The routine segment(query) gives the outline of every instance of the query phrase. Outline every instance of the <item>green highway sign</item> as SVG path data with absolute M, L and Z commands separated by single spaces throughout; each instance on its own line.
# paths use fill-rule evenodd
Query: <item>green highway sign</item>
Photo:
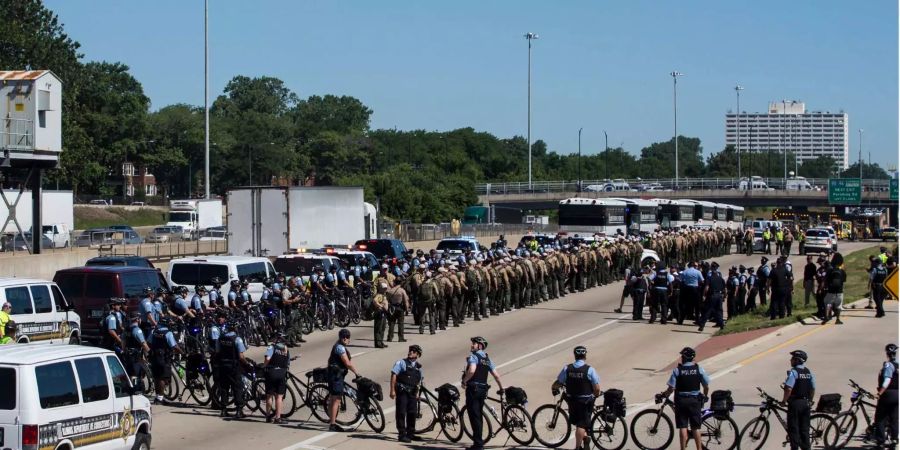
M 829 204 L 836 205 L 857 205 L 861 203 L 861 179 L 857 178 L 844 178 L 842 179 L 829 179 L 828 196 Z
M 895 178 L 890 180 L 890 200 L 893 201 L 897 201 L 898 199 L 898 179 Z

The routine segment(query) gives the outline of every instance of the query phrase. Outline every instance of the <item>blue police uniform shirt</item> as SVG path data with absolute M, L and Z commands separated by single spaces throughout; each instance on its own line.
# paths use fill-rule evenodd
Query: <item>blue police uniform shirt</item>
M 704 278 L 701 272 L 695 268 L 689 267 L 681 273 L 681 281 L 684 286 L 695 287 L 699 287 L 699 285 L 704 279 Z
M 337 344 L 335 347 L 334 351 L 338 356 L 346 354 L 346 348 L 341 344 Z
M 668 381 L 667 385 L 673 388 L 677 385 L 676 384 L 677 377 L 680 373 L 678 367 L 673 369 L 673 370 Z M 707 374 L 704 369 L 700 367 L 701 384 L 704 386 L 708 386 L 710 380 Z M 702 392 L 698 390 L 699 391 L 693 391 L 679 392 L 679 395 L 684 396 L 694 396 L 698 395 Z M 697 364 L 694 362 L 687 362 L 682 364 L 684 366 L 690 366 Z
M 279 292 L 282 290 L 282 286 L 281 283 L 275 282 L 272 286 L 272 290 L 275 292 Z
M 482 358 L 486 358 L 487 356 L 485 352 L 481 350 L 471 353 L 467 358 L 467 365 L 478 365 L 478 357 L 476 357 L 476 354 L 482 357 Z M 490 371 L 495 371 L 495 366 L 493 361 L 489 361 L 489 367 Z
M 223 326 L 215 325 L 209 328 L 210 339 L 216 341 L 219 339 L 225 326 Z
M 793 388 L 798 377 L 798 374 L 795 369 L 798 368 L 805 368 L 805 366 L 801 364 L 791 369 L 787 372 L 787 378 L 783 384 L 788 387 Z M 810 373 L 811 378 L 810 380 L 812 389 L 815 390 L 816 388 L 815 374 Z
M 139 343 L 145 343 L 146 339 L 140 327 L 134 326 L 133 326 L 131 330 L 132 337 Z
M 237 292 L 233 291 L 228 292 L 227 303 L 225 306 L 229 306 L 234 305 L 237 299 Z
M 399 277 L 403 276 L 404 272 L 399 266 L 394 266 L 394 275 L 398 277 Z
M 154 320 L 158 322 L 164 313 L 165 307 L 164 303 L 159 300 L 154 300 L 153 305 L 153 311 L 152 313 Z
M 269 300 L 272 295 L 272 290 L 269 288 L 264 288 L 260 298 L 261 301 L 265 301 Z
M 343 270 L 339 270 L 337 273 L 337 277 L 338 281 L 341 281 L 346 282 L 347 280 L 347 275 L 345 271 Z
M 217 289 L 213 289 L 208 292 L 209 297 L 209 301 L 211 305 L 215 305 L 218 301 L 220 294 Z
M 121 311 L 120 311 L 115 312 L 115 313 L 117 320 L 117 324 L 122 326 L 124 329 L 124 327 L 126 323 L 126 318 L 125 313 Z
M 887 388 L 891 382 L 892 378 L 896 375 L 895 370 L 893 363 L 890 361 L 886 361 L 883 366 L 882 374 L 884 378 L 882 383 L 881 388 Z
M 267 359 L 271 358 L 274 354 L 274 345 L 269 345 L 266 350 L 265 354 L 265 358 Z M 290 365 L 290 360 L 288 360 L 287 362 L 288 368 Z
M 588 378 L 592 385 L 598 385 L 600 381 L 599 377 L 593 366 L 588 369 L 587 374 Z M 566 384 L 566 375 L 568 368 L 568 364 L 562 368 L 562 369 L 557 378 L 557 382 L 561 384 Z M 574 368 L 579 368 L 585 365 L 587 363 L 583 360 L 576 360 L 573 364 Z M 589 395 L 585 395 L 582 397 L 591 397 L 594 395 L 590 394 Z
M 242 290 L 240 294 L 242 299 L 245 303 L 250 301 L 250 296 L 248 291 L 246 290 Z
M 391 373 L 398 375 L 406 370 L 406 364 L 405 359 L 400 359 L 394 364 L 391 370 Z M 420 367 L 419 372 L 423 381 L 424 381 L 424 372 Z
M 152 301 L 148 298 L 143 298 L 139 306 L 139 311 L 141 318 L 142 323 L 148 322 L 147 318 L 147 314 L 154 315 L 154 306 Z M 156 317 L 153 318 L 156 319 Z
M 109 313 L 104 320 L 104 329 L 107 331 L 111 330 L 115 331 L 118 327 L 118 320 L 117 313 L 113 312 Z
M 770 274 L 770 268 L 768 265 L 764 265 L 762 268 L 762 273 L 767 276 Z
M 176 341 L 173 333 L 166 328 L 165 337 L 166 342 L 167 344 L 170 348 L 174 348 L 178 345 Z M 152 345 L 154 337 L 152 334 L 149 339 L 150 346 L 151 345 Z
M 247 347 L 245 346 L 244 342 L 241 337 L 235 337 L 235 347 L 239 353 L 243 353 L 247 351 Z M 231 337 L 236 335 L 234 331 L 228 331 L 223 335 Z M 218 352 L 220 349 L 220 344 L 219 340 L 216 340 L 216 351 Z
M 177 309 L 185 310 L 189 309 L 189 305 L 187 303 L 184 298 L 179 295 L 175 297 L 174 303 L 180 307 Z
M 746 279 L 747 284 L 752 286 L 756 284 L 756 276 L 753 274 L 747 276 Z
M 192 297 L 190 307 L 196 311 L 199 311 L 203 309 L 203 303 L 201 297 L 197 294 L 196 294 Z

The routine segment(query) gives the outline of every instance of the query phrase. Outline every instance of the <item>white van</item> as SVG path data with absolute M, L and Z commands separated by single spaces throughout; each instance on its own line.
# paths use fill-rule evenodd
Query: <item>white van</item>
M 2 448 L 22 450 L 39 449 L 133 449 L 150 450 L 152 414 L 149 400 L 135 391 L 119 359 L 113 352 L 95 347 L 79 346 L 45 346 L 33 345 L 7 345 L 0 348 L 0 433 Z
M 809 182 L 802 176 L 786 179 L 785 190 L 808 191 L 814 190 Z
M 248 289 L 253 301 L 258 301 L 264 289 L 263 282 L 267 277 L 275 278 L 275 269 L 268 258 L 260 257 L 226 256 L 206 256 L 208 257 L 186 258 L 172 260 L 169 264 L 167 278 L 172 288 L 179 286 L 187 286 L 192 296 L 195 285 L 203 285 L 210 289 L 212 285 L 210 280 L 216 276 L 223 282 L 222 295 L 228 294 L 230 281 L 247 279 L 250 283 Z M 203 301 L 208 304 L 208 298 L 204 296 Z
M 59 344 L 81 344 L 81 321 L 79 316 L 74 310 L 74 305 L 69 305 L 56 283 L 44 280 L 19 278 L 0 278 L 0 304 L 8 302 L 12 305 L 11 318 L 17 325 L 17 343 L 35 342 Z
M 741 178 L 738 187 L 739 190 L 751 190 L 768 191 L 772 191 L 775 189 L 768 186 L 762 177 L 753 176 L 749 182 L 748 182 L 747 178 Z

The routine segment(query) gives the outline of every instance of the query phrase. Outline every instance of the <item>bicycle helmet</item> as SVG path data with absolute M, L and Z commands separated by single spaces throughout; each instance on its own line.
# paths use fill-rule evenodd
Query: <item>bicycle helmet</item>
M 488 344 L 488 342 L 484 338 L 480 336 L 478 336 L 470 338 L 471 342 L 474 343 L 480 344 L 483 350 L 487 348 Z
M 201 292 L 207 292 L 207 290 L 205 286 L 201 285 L 196 285 L 194 288 L 194 292 L 198 294 Z
M 248 279 L 246 278 L 245 278 L 241 280 L 240 283 L 242 287 L 247 287 L 249 284 L 250 283 Z
M 577 358 L 581 358 L 586 357 L 587 351 L 586 347 L 582 346 L 579 345 L 574 348 L 574 356 Z
M 230 282 L 230 285 L 233 287 L 239 287 L 241 283 L 240 282 L 239 280 L 235 279 Z
M 161 296 L 164 295 L 168 294 L 168 290 L 167 289 L 163 287 L 160 287 L 156 289 L 156 294 Z
M 808 357 L 807 353 L 805 351 L 799 350 L 795 350 L 790 353 L 790 354 L 793 358 L 797 359 L 803 363 L 807 361 Z
M 892 356 L 896 356 L 898 351 L 898 347 L 896 344 L 890 343 L 885 346 L 885 351 L 888 355 Z
M 680 354 L 686 362 L 687 361 L 694 361 L 692 360 L 696 357 L 696 353 L 695 350 L 689 347 L 686 347 L 681 350 Z
M 343 328 L 339 331 L 339 338 L 342 339 L 349 338 L 351 337 L 351 333 L 349 329 Z
M 273 283 L 273 279 L 270 277 L 268 277 L 263 280 L 263 285 L 266 287 L 271 287 Z
M 409 351 L 411 352 L 415 352 L 421 357 L 423 353 L 422 348 L 418 345 L 413 344 L 415 345 L 409 345 Z
M 189 288 L 186 286 L 180 286 L 178 290 L 179 290 L 180 293 L 185 294 L 189 293 Z
M 149 287 L 146 287 L 142 290 L 145 295 L 149 295 L 153 294 L 154 291 L 153 288 L 148 286 Z
M 222 284 L 221 279 L 218 277 L 213 277 L 210 281 L 210 283 L 214 286 L 221 286 Z

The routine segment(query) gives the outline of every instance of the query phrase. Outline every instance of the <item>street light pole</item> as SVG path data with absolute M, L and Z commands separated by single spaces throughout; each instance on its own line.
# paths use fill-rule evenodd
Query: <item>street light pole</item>
M 862 155 L 863 153 L 862 148 L 863 150 L 862 139 L 864 130 L 863 129 L 859 129 L 859 177 L 861 181 L 863 177 L 863 160 Z
M 606 179 L 609 179 L 609 169 L 608 152 L 609 148 L 608 141 L 608 136 L 606 131 L 604 129 L 605 144 L 604 159 L 605 165 L 604 163 L 606 174 Z
M 737 159 L 738 179 L 738 183 L 740 182 L 741 174 L 741 151 L 740 142 L 741 138 L 740 131 L 740 91 L 744 89 L 741 85 L 736 85 L 734 88 L 737 98 L 736 128 L 736 134 L 737 138 L 736 145 Z
M 582 178 L 581 171 L 581 137 L 583 128 L 579 128 L 578 133 L 578 158 L 577 162 L 578 180 L 578 191 L 581 192 L 581 182 Z
M 204 0 L 204 5 L 204 119 L 205 137 L 204 141 L 205 157 L 204 183 L 206 200 L 210 198 L 210 143 L 209 120 L 209 66 L 208 23 L 208 0 Z
M 677 124 L 677 76 L 683 76 L 683 73 L 681 73 L 676 70 L 670 73 L 673 79 L 673 107 L 674 133 L 675 155 L 675 185 L 677 188 L 679 177 L 678 144 L 677 137 L 678 139 Z
M 531 58 L 532 40 L 538 39 L 539 36 L 535 33 L 528 32 L 524 36 L 528 42 L 528 65 L 527 98 L 527 131 L 528 153 L 528 179 L 529 191 L 532 186 L 532 149 L 530 132 L 531 134 Z

